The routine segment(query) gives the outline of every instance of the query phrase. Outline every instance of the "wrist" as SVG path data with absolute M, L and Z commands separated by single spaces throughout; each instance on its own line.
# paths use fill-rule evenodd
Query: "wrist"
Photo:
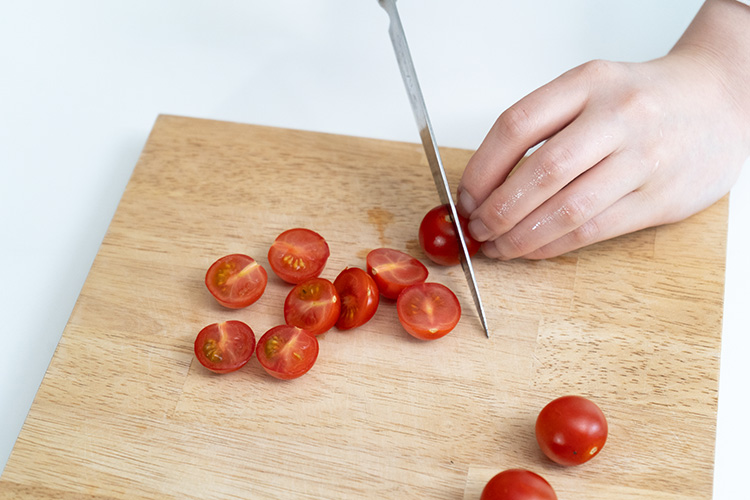
M 747 4 L 750 0 L 707 0 L 704 4 L 687 30 L 671 51 L 670 55 L 689 57 L 706 68 L 719 84 L 737 111 L 746 137 L 750 142 L 750 85 L 746 82 L 750 82 L 750 8 Z

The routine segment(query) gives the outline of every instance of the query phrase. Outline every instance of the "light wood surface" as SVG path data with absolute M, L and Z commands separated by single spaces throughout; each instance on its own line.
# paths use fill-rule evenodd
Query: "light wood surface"
M 243 319 L 260 335 L 283 320 L 283 301 L 289 289 L 267 267 L 267 248 L 282 230 L 300 226 L 316 230 L 327 239 L 332 254 L 322 276 L 332 279 L 346 266 L 362 266 L 369 249 L 390 245 L 424 259 L 415 235 L 422 215 L 439 201 L 420 145 L 167 116 L 157 120 L 95 261 L 0 482 L 0 498 L 87 499 L 241 498 L 246 499 L 477 499 L 485 482 L 499 470 L 522 466 L 544 475 L 562 499 L 705 499 L 711 496 L 726 239 L 727 198 L 682 223 L 646 230 L 547 261 L 494 262 L 477 256 L 475 266 L 493 337 L 485 339 L 460 268 L 429 267 L 430 278 L 454 289 L 465 313 L 455 332 L 433 343 L 414 340 L 399 326 L 393 302 L 383 302 L 371 323 L 350 332 L 331 331 L 320 337 L 320 357 L 310 373 L 285 383 L 267 376 L 255 359 L 238 372 L 218 377 L 199 366 L 191 350 L 196 333 L 205 325 L 223 319 Z M 600 455 L 584 466 L 566 469 L 550 462 L 540 453 L 532 431 L 537 412 L 552 398 L 571 393 L 589 396 L 604 410 L 610 425 L 609 440 Z M 218 257 L 235 251 L 250 254 L 269 270 L 269 286 L 259 302 L 241 311 L 222 309 L 202 284 L 206 268 Z M 450 184 L 455 187 L 470 151 L 444 149 Z

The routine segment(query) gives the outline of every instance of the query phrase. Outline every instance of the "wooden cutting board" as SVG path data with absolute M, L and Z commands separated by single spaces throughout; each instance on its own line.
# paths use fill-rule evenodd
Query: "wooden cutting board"
M 320 337 L 320 357 L 310 373 L 286 383 L 267 376 L 255 359 L 238 372 L 218 377 L 194 360 L 193 341 L 200 328 L 218 320 L 243 319 L 260 335 L 283 320 L 282 303 L 290 287 L 274 276 L 267 264 L 267 249 L 280 231 L 297 226 L 312 228 L 327 238 L 332 254 L 322 276 L 332 279 L 346 266 L 364 266 L 367 251 L 383 245 L 405 250 L 427 262 L 416 241 L 420 217 L 439 201 L 420 145 L 161 115 L 156 122 L 104 240 L 0 482 L 0 498 L 71 499 L 408 499 L 477 499 L 487 479 L 503 469 L 521 467 L 537 471 L 551 483 L 561 499 L 703 499 L 711 497 L 726 240 L 728 199 L 681 223 L 645 230 L 551 260 L 496 262 L 477 256 L 474 264 L 493 335 L 485 339 L 461 270 L 428 265 L 431 278 L 454 289 L 465 310 L 457 329 L 439 341 L 423 342 L 410 338 L 399 325 L 393 302 L 383 302 L 372 322 L 351 332 L 331 331 Z M 610 425 L 609 441 L 597 458 L 578 468 L 562 468 L 545 459 L 534 440 L 534 421 L 539 410 L 552 398 L 571 393 L 589 396 L 604 410 Z M 252 255 L 269 270 L 269 286 L 259 302 L 241 311 L 222 309 L 202 284 L 206 268 L 218 257 L 235 251 Z M 452 186 L 456 186 L 470 151 L 446 149 L 442 152 Z

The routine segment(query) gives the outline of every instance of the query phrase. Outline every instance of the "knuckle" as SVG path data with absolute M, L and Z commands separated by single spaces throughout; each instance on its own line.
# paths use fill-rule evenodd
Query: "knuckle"
M 517 221 L 515 217 L 516 212 L 514 198 L 502 199 L 493 200 L 491 208 L 491 212 L 488 217 L 483 217 L 483 221 L 493 234 L 498 236 L 505 233 L 513 227 L 514 227 Z
M 620 100 L 620 104 L 618 108 L 622 110 L 621 113 L 629 119 L 637 119 L 647 123 L 662 118 L 663 114 L 662 105 L 657 95 L 643 88 L 633 88 L 623 94 Z
M 577 68 L 581 75 L 590 82 L 599 82 L 605 79 L 616 78 L 620 71 L 620 64 L 610 61 L 600 59 L 596 59 L 587 62 L 581 65 Z
M 530 250 L 527 239 L 518 231 L 512 231 L 502 236 L 502 245 L 498 244 L 498 248 L 501 252 L 502 256 L 506 258 L 512 258 L 526 254 Z
M 579 226 L 570 233 L 572 239 L 576 246 L 584 246 L 598 241 L 601 230 L 595 219 L 590 219 Z
M 519 105 L 514 105 L 501 114 L 497 120 L 498 130 L 501 135 L 514 142 L 526 137 L 531 134 L 535 127 L 535 121 L 525 108 Z
M 565 227 L 578 227 L 584 224 L 595 215 L 596 203 L 594 194 L 582 193 L 572 194 L 563 202 L 559 211 L 561 222 Z
M 541 187 L 546 187 L 557 186 L 560 182 L 566 178 L 574 162 L 574 156 L 571 150 L 563 146 L 551 146 L 541 149 L 537 152 L 538 156 L 537 165 L 534 170 L 534 183 Z

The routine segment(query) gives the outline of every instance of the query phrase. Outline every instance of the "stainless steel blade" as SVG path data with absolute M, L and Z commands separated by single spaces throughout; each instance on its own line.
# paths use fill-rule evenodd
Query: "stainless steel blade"
M 458 216 L 454 202 L 452 198 L 450 188 L 429 118 L 405 36 L 396 5 L 396 0 L 378 0 L 380 4 L 388 14 L 390 19 L 389 33 L 418 128 L 422 143 L 428 160 L 441 202 L 449 207 L 461 250 L 460 259 L 481 323 L 487 337 L 489 338 L 489 330 L 475 275 L 461 226 L 457 223 Z

